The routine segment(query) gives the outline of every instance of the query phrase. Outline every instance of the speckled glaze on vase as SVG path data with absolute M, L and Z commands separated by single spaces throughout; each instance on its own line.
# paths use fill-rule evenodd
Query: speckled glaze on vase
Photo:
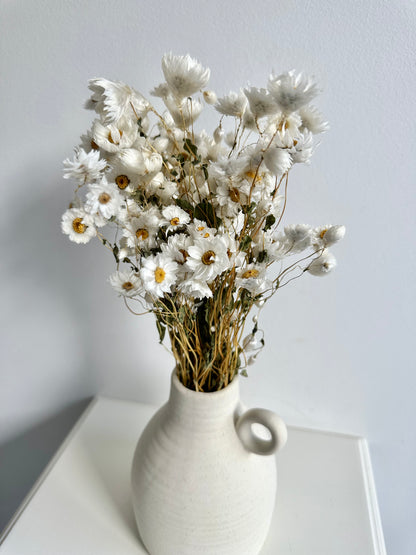
M 285 424 L 273 412 L 261 409 L 244 411 L 239 399 L 238 377 L 223 390 L 212 393 L 194 392 L 183 386 L 174 372 L 172 376 L 170 396 L 168 401 L 151 419 L 140 438 L 134 456 L 132 470 L 133 507 L 140 535 L 150 555 L 258 555 L 268 533 L 275 502 L 276 482 L 276 469 L 274 452 L 286 442 L 287 434 Z M 253 423 L 259 423 L 269 429 L 270 439 L 261 439 L 252 432 Z

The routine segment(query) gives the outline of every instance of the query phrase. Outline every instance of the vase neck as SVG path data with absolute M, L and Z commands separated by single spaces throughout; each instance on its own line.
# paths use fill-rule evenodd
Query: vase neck
M 168 405 L 168 409 L 170 413 L 170 417 L 181 421 L 181 425 L 188 427 L 199 427 L 204 426 L 207 428 L 220 427 L 224 424 L 224 420 L 232 419 L 239 401 L 239 386 L 237 377 L 225 388 L 219 391 L 206 393 L 193 391 L 185 387 L 179 380 L 175 371 L 172 375 L 170 395 Z

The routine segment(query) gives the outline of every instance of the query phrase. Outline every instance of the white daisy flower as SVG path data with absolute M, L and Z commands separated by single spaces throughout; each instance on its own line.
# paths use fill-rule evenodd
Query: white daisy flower
M 188 248 L 189 256 L 186 262 L 187 267 L 193 272 L 193 278 L 199 280 L 209 283 L 213 281 L 217 276 L 230 267 L 226 246 L 221 238 L 203 239 L 196 239 L 196 243 Z
M 178 98 L 184 98 L 190 96 L 206 86 L 210 76 L 210 70 L 202 67 L 202 65 L 188 55 L 184 56 L 178 56 L 168 53 L 163 56 L 162 61 L 162 70 L 167 84 L 174 95 Z
M 209 286 L 204 281 L 191 278 L 181 281 L 177 287 L 180 292 L 190 299 L 201 300 L 204 298 L 212 298 L 213 294 Z
M 145 290 L 150 294 L 154 296 L 161 297 L 166 293 L 170 292 L 172 285 L 174 285 L 177 279 L 178 264 L 165 254 L 159 254 L 155 256 L 150 256 L 146 258 L 142 258 L 141 263 L 140 275 L 142 279 Z
M 325 121 L 322 115 L 315 107 L 311 106 L 303 106 L 299 111 L 299 115 L 302 121 L 302 128 L 305 128 L 312 133 L 315 134 L 323 133 L 329 129 L 329 125 L 327 121 Z
M 265 292 L 271 285 L 270 281 L 266 279 L 266 267 L 262 264 L 250 263 L 237 272 L 237 276 L 235 282 L 237 288 L 242 288 L 248 290 L 254 298 L 255 297 Z
M 109 277 L 109 281 L 112 286 L 116 292 L 123 296 L 128 297 L 132 297 L 141 294 L 143 291 L 143 285 L 139 275 L 133 271 L 117 271 L 110 276 Z
M 267 115 L 271 115 L 276 113 L 279 109 L 277 105 L 275 100 L 268 90 L 263 88 L 251 87 L 243 90 L 247 98 L 249 103 L 250 109 L 255 118 L 261 118 Z
M 80 244 L 84 244 L 90 241 L 90 239 L 96 235 L 96 229 L 94 226 L 94 220 L 92 216 L 80 208 L 73 208 L 66 211 L 62 216 L 61 227 L 63 233 L 69 236 L 69 239 L 74 242 Z
M 86 210 L 92 214 L 99 213 L 103 218 L 108 219 L 118 214 L 122 200 L 119 192 L 116 188 L 114 184 L 108 184 L 106 180 L 103 180 L 100 184 L 89 185 L 89 191 L 86 196 L 87 200 L 85 206 Z
M 264 154 L 264 161 L 266 166 L 274 175 L 279 176 L 286 173 L 290 168 L 292 164 L 292 159 L 290 154 L 287 149 L 282 149 L 276 144 L 272 144 L 266 151 Z
M 132 248 L 136 246 L 140 249 L 150 249 L 156 247 L 156 237 L 159 227 L 161 219 L 158 211 L 155 207 L 143 212 L 137 217 L 134 217 L 126 221 L 126 226 L 123 230 L 123 236 L 126 237 L 127 245 Z
M 161 203 L 166 204 L 170 204 L 174 198 L 177 198 L 178 194 L 178 186 L 176 182 L 166 180 L 162 172 L 156 174 L 146 186 L 146 192 L 150 195 L 155 194 L 161 202 Z
M 166 220 L 161 222 L 161 225 L 167 225 L 167 231 L 176 231 L 180 227 L 185 225 L 190 222 L 190 217 L 188 213 L 183 210 L 179 207 L 174 205 L 166 206 L 162 211 L 162 215 Z
M 138 133 L 138 128 L 136 124 L 124 119 L 115 124 L 103 125 L 100 120 L 95 120 L 92 130 L 93 139 L 96 144 L 105 151 L 111 153 L 116 153 L 123 149 L 127 149 L 131 147 L 135 141 Z
M 345 235 L 346 229 L 344 225 L 328 225 L 318 227 L 313 230 L 313 244 L 317 246 L 318 248 L 322 246 L 326 247 L 331 246 L 341 240 L 342 240 Z
M 247 104 L 247 98 L 241 90 L 239 93 L 231 92 L 227 95 L 221 98 L 219 98 L 217 104 L 215 105 L 215 109 L 222 114 L 230 116 L 238 117 L 242 117 L 245 111 Z
M 186 261 L 189 255 L 188 250 L 187 250 L 193 243 L 191 238 L 187 234 L 183 233 L 178 233 L 180 234 L 171 235 L 168 239 L 167 243 L 161 243 L 161 249 L 163 253 L 168 255 L 172 259 L 179 263 L 177 264 L 183 265 Z
M 322 276 L 326 275 L 332 271 L 336 265 L 336 260 L 334 256 L 329 251 L 325 250 L 320 256 L 314 259 L 306 269 L 310 274 L 317 276 Z
M 64 168 L 64 179 L 74 179 L 80 183 L 89 183 L 100 180 L 107 165 L 107 161 L 100 159 L 100 152 L 97 150 L 92 150 L 87 153 L 83 148 L 79 147 L 75 149 L 75 154 L 72 161 L 68 159 L 63 160 Z
M 86 108 L 93 109 L 102 116 L 105 124 L 117 123 L 121 118 L 126 116 L 135 120 L 139 117 L 143 117 L 150 108 L 150 104 L 141 94 L 122 82 L 114 82 L 101 78 L 89 80 L 89 87 L 93 94 L 86 104 Z
M 139 176 L 135 173 L 129 168 L 125 165 L 116 157 L 111 162 L 110 170 L 107 172 L 106 177 L 109 183 L 115 185 L 120 193 L 124 195 L 129 195 L 138 187 L 140 183 Z
M 319 91 L 316 84 L 312 79 L 305 76 L 301 73 L 296 74 L 294 69 L 278 76 L 272 74 L 269 79 L 268 88 L 275 100 L 282 110 L 288 113 L 296 111 L 309 102 L 317 95 Z

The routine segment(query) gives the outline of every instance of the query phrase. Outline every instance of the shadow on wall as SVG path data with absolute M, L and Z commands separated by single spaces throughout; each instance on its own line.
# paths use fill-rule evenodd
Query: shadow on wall
M 0 222 L 0 237 L 2 260 L 7 271 L 0 278 L 0 289 L 2 293 L 2 309 L 0 317 L 2 351 L 0 417 L 10 424 L 0 429 L 0 530 L 6 525 L 41 472 L 87 405 L 89 397 L 95 393 L 91 376 L 93 371 L 92 338 L 93 328 L 87 302 L 93 286 L 92 280 L 86 280 L 81 288 L 74 278 L 74 274 L 80 281 L 85 268 L 92 264 L 87 250 L 81 251 L 81 257 L 60 232 L 60 218 L 72 193 L 71 188 L 66 190 L 57 162 L 64 157 L 53 149 L 48 159 L 26 164 L 24 171 L 16 172 L 14 182 L 19 189 L 19 194 L 11 198 Z M 13 438 L 13 424 L 17 413 L 21 422 L 26 422 L 26 430 Z
M 53 416 L 31 428 L 15 438 L 0 445 L 1 472 L 0 477 L 0 531 L 5 527 L 36 480 L 89 403 L 91 399 L 83 399 L 70 405 Z

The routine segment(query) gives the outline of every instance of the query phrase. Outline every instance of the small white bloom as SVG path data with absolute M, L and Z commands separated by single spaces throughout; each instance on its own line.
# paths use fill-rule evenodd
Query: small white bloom
M 219 238 L 215 238 L 209 239 L 197 239 L 194 245 L 190 246 L 188 249 L 189 256 L 186 262 L 187 267 L 193 272 L 193 278 L 204 281 L 208 283 L 212 282 L 214 278 L 230 267 L 230 264 L 225 243 Z
M 252 263 L 245 266 L 245 267 L 238 271 L 237 276 L 235 281 L 236 287 L 245 289 L 249 291 L 253 297 L 255 297 L 263 293 L 271 286 L 270 282 L 266 278 L 266 269 L 265 265 Z
M 182 98 L 190 96 L 206 86 L 210 76 L 210 70 L 202 67 L 202 65 L 188 55 L 184 56 L 178 56 L 168 53 L 163 56 L 162 61 L 162 68 L 167 84 L 174 95 L 178 98 Z
M 86 108 L 94 110 L 101 115 L 105 124 L 117 123 L 123 117 L 127 117 L 135 120 L 139 117 L 143 117 L 147 112 L 150 106 L 147 100 L 139 93 L 124 83 L 111 81 L 101 78 L 89 80 L 89 87 L 93 94 L 86 104 Z
M 293 163 L 309 163 L 311 157 L 314 151 L 313 137 L 312 133 L 305 129 L 303 133 L 299 134 L 294 142 L 294 146 L 290 150 L 292 158 Z
M 121 150 L 117 155 L 116 160 L 118 161 L 128 170 L 139 176 L 144 176 L 150 173 L 159 172 L 163 164 L 163 160 L 160 154 L 145 147 L 143 147 L 139 150 L 132 148 L 126 148 Z
M 264 154 L 264 161 L 266 166 L 274 175 L 279 176 L 286 173 L 290 168 L 292 164 L 292 159 L 290 154 L 287 149 L 283 149 L 276 145 L 277 144 L 272 144 L 266 151 Z
M 190 220 L 190 215 L 179 207 L 174 205 L 166 206 L 162 211 L 162 215 L 166 220 L 161 222 L 161 225 L 167 225 L 167 231 L 176 231 L 180 227 L 187 224 Z
M 159 254 L 155 256 L 150 256 L 146 258 L 142 258 L 141 263 L 140 275 L 142 279 L 144 287 L 148 293 L 154 296 L 161 297 L 166 293 L 170 292 L 171 288 L 175 283 L 177 279 L 178 264 L 165 254 Z
M 273 97 L 268 90 L 261 88 L 261 89 L 253 87 L 243 90 L 247 98 L 249 103 L 250 109 L 255 118 L 261 118 L 267 115 L 271 115 L 276 113 L 279 109 Z
M 345 235 L 346 229 L 344 225 L 328 225 L 315 228 L 313 231 L 313 244 L 319 247 L 322 246 L 331 246 L 341 240 L 342 240 Z
M 185 263 L 189 255 L 188 250 L 187 252 L 188 247 L 192 245 L 192 240 L 187 234 L 183 233 L 179 233 L 177 234 L 171 235 L 168 239 L 167 243 L 162 243 L 161 248 L 162 252 L 166 254 L 181 265 Z
M 329 273 L 335 268 L 336 264 L 336 259 L 329 251 L 325 250 L 320 256 L 314 259 L 306 269 L 310 274 L 317 276 L 323 276 Z
M 238 117 L 242 117 L 246 108 L 247 104 L 247 98 L 241 90 L 239 93 L 231 92 L 227 95 L 221 98 L 219 98 L 217 104 L 215 105 L 215 109 L 222 114 L 230 116 Z
M 292 224 L 285 227 L 284 230 L 285 237 L 286 237 L 288 246 L 287 251 L 291 253 L 296 253 L 301 252 L 307 248 L 311 245 L 311 235 L 312 229 L 310 225 L 304 224 Z
M 298 113 L 294 112 L 286 114 L 281 112 L 280 113 L 268 121 L 268 125 L 265 131 L 267 135 L 273 135 L 277 133 L 277 140 L 280 140 L 281 144 L 279 146 L 289 147 L 293 146 L 294 142 L 300 134 L 300 128 L 302 121 Z
M 86 210 L 92 214 L 99 213 L 103 218 L 108 219 L 118 214 L 122 200 L 119 191 L 113 184 L 108 184 L 104 179 L 101 183 L 92 185 L 89 186 L 89 191 L 86 196 L 87 200 L 85 206 Z
M 183 129 L 188 127 L 196 121 L 203 109 L 203 104 L 199 100 L 188 98 L 184 99 L 179 103 L 171 97 L 167 97 L 164 101 L 174 120 L 175 124 Z
M 179 283 L 178 290 L 184 294 L 187 298 L 193 299 L 200 300 L 204 298 L 210 298 L 214 295 L 209 287 L 205 281 L 189 278 Z
M 128 297 L 132 297 L 137 295 L 143 292 L 143 285 L 139 275 L 132 271 L 117 271 L 110 276 L 109 277 L 109 281 L 112 286 L 116 292 L 123 296 Z
M 188 227 L 188 232 L 191 237 L 195 240 L 201 238 L 208 239 L 212 238 L 216 235 L 217 231 L 215 228 L 209 228 L 206 222 L 202 221 L 203 220 L 194 219 L 192 223 Z
M 83 148 L 76 148 L 73 160 L 66 159 L 63 161 L 64 167 L 64 179 L 74 179 L 81 183 L 90 183 L 100 179 L 107 165 L 107 161 L 100 159 L 100 152 L 97 150 L 91 150 L 87 154 Z
M 216 103 L 218 99 L 216 93 L 213 91 L 204 91 L 203 93 L 203 97 L 206 103 L 210 105 L 212 105 Z
M 144 211 L 138 216 L 127 220 L 126 226 L 123 230 L 123 236 L 126 237 L 127 245 L 132 248 L 136 246 L 140 249 L 150 249 L 156 246 L 156 236 L 159 229 L 161 218 L 157 208 L 151 208 L 151 209 Z
M 164 99 L 168 97 L 170 93 L 170 89 L 167 83 L 166 84 L 165 82 L 160 84 L 153 89 L 150 94 L 153 96 L 158 97 Z
M 305 76 L 301 73 L 296 74 L 294 69 L 278 76 L 272 74 L 269 79 L 268 88 L 271 93 L 282 110 L 288 113 L 296 111 L 309 102 L 317 95 L 319 91 L 316 84 L 312 79 Z
M 61 227 L 63 233 L 69 236 L 69 239 L 74 242 L 80 244 L 84 244 L 90 241 L 90 239 L 96 235 L 96 229 L 94 226 L 94 220 L 92 216 L 80 208 L 74 208 L 66 211 L 62 216 Z
M 315 107 L 311 106 L 303 106 L 299 111 L 299 115 L 302 121 L 302 127 L 310 131 L 311 133 L 316 134 L 323 133 L 329 129 L 329 125 L 327 121 L 325 121 L 322 115 Z
M 138 132 L 137 125 L 130 122 L 124 119 L 115 124 L 103 125 L 99 120 L 95 120 L 92 130 L 93 139 L 96 144 L 105 151 L 111 153 L 116 153 L 123 149 L 127 149 L 131 147 L 136 139 Z

